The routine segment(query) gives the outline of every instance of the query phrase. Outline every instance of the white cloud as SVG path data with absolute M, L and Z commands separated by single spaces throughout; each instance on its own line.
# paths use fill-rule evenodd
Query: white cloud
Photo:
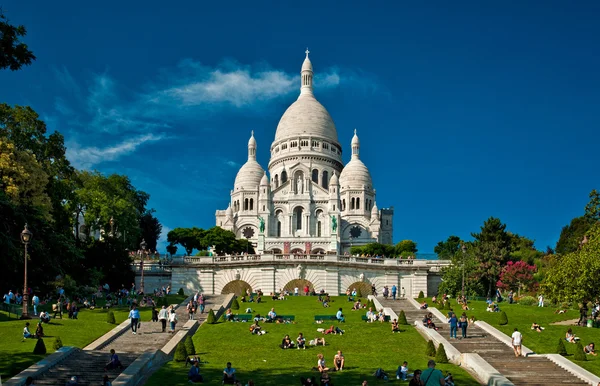
M 239 164 L 231 160 L 229 160 L 225 162 L 226 164 L 227 165 L 234 168 L 237 167 L 239 167 Z
M 94 165 L 104 162 L 116 160 L 122 156 L 132 153 L 145 143 L 158 141 L 167 137 L 163 134 L 148 134 L 125 140 L 115 145 L 102 148 L 96 147 L 81 147 L 78 143 L 74 142 L 69 143 L 67 147 L 67 157 L 75 167 L 87 169 Z

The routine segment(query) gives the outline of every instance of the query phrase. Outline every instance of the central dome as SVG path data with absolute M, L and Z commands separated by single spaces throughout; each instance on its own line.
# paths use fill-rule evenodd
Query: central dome
M 275 136 L 275 141 L 283 140 L 287 138 L 297 138 L 301 136 L 312 136 L 330 140 L 335 143 L 338 143 L 337 131 L 334 123 L 328 111 L 315 99 L 313 95 L 307 93 L 300 96 L 285 112 L 279 122 Z

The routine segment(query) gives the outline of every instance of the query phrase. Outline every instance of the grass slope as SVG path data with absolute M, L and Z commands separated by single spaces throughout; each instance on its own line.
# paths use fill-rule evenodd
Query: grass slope
M 107 310 L 100 309 L 90 310 L 81 308 L 77 320 L 68 319 L 68 313 L 63 313 L 64 319 L 51 319 L 51 324 L 43 324 L 45 336 L 44 341 L 49 355 L 54 352 L 53 346 L 55 337 L 60 336 L 64 346 L 84 347 L 109 331 L 125 320 L 129 312 L 127 307 L 119 306 L 110 309 L 115 313 L 116 325 L 106 323 Z M 22 340 L 22 332 L 26 321 L 9 318 L 5 312 L 0 312 L 0 376 L 4 380 L 18 373 L 44 357 L 44 355 L 34 355 L 33 350 L 36 343 L 35 339 Z M 142 308 L 141 313 L 142 322 L 151 320 L 151 308 Z M 170 303 L 180 303 L 186 298 L 176 295 L 169 295 Z M 30 321 L 30 331 L 34 333 L 39 319 L 35 318 Z M 50 307 L 38 307 L 38 311 L 47 309 Z
M 486 312 L 487 304 L 483 301 L 472 301 L 468 304 L 473 310 L 467 311 L 467 315 L 474 315 L 478 320 L 482 320 L 510 336 L 516 326 L 523 335 L 523 344 L 535 352 L 541 354 L 556 353 L 558 338 L 564 338 L 569 326 L 576 335 L 580 337 L 583 345 L 593 342 L 600 343 L 600 329 L 574 326 L 556 325 L 551 325 L 551 323 L 579 318 L 579 311 L 570 309 L 564 314 L 555 314 L 556 308 L 546 307 L 528 306 L 503 302 L 499 304 L 501 310 L 506 312 L 509 324 L 502 326 L 498 324 L 499 313 Z M 566 358 L 600 377 L 600 358 L 588 355 L 585 362 L 572 360 L 575 349 L 575 344 L 564 342 L 568 354 Z M 540 333 L 531 330 L 531 326 L 534 321 L 546 329 Z M 432 305 L 431 298 L 427 298 L 428 305 Z M 455 312 L 460 315 L 458 311 L 460 307 L 456 307 Z M 455 300 L 452 300 L 452 307 L 456 305 Z M 445 315 L 449 311 L 441 310 Z M 422 302 L 422 298 L 417 300 Z
M 315 297 L 299 296 L 283 301 L 272 301 L 268 298 L 265 304 L 240 303 L 240 313 L 244 313 L 245 307 L 251 307 L 255 313 L 266 315 L 272 306 L 279 315 L 295 315 L 297 324 L 277 324 L 263 323 L 262 328 L 269 333 L 261 336 L 251 335 L 249 328 L 251 323 L 231 322 L 212 325 L 205 324 L 200 327 L 194 337 L 194 343 L 202 361 L 207 363 L 201 365 L 201 373 L 205 377 L 207 385 L 220 385 L 223 369 L 229 360 L 237 370 L 238 376 L 244 383 L 251 379 L 258 385 L 298 385 L 300 377 L 319 376 L 318 371 L 310 371 L 317 363 L 317 354 L 323 353 L 328 366 L 333 367 L 333 358 L 337 350 L 342 350 L 347 362 L 344 371 L 330 374 L 335 385 L 357 385 L 367 378 L 370 385 L 384 384 L 384 381 L 377 381 L 372 375 L 378 367 L 383 368 L 395 383 L 402 383 L 395 380 L 395 371 L 404 360 L 408 361 L 411 372 L 418 368 L 425 369 L 428 359 L 425 355 L 426 342 L 412 326 L 401 326 L 405 331 L 399 334 L 392 334 L 389 323 L 365 323 L 360 319 L 364 312 L 350 312 L 351 304 L 342 297 L 335 297 L 330 308 L 324 309 Z M 305 350 L 283 350 L 278 347 L 284 335 L 289 334 L 293 342 L 301 331 L 308 341 L 323 334 L 316 332 L 317 328 L 327 328 L 331 324 L 338 325 L 347 332 L 343 335 L 326 335 L 326 347 L 309 347 Z M 145 385 L 187 385 L 187 366 L 174 362 L 169 362 L 155 373 Z M 450 364 L 437 366 L 444 372 L 450 371 L 459 385 L 479 385 L 472 377 L 459 367 Z M 334 314 L 341 306 L 347 318 L 347 323 L 327 322 L 320 324 L 314 323 L 314 315 Z

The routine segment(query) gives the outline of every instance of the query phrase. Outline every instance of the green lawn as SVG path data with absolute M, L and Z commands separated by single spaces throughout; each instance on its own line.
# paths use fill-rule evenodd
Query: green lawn
M 240 303 L 240 314 L 248 307 L 265 316 L 272 306 L 279 315 L 295 315 L 297 324 L 280 324 L 262 323 L 263 329 L 269 333 L 261 336 L 252 335 L 248 330 L 251 323 L 235 322 L 220 323 L 213 325 L 203 324 L 193 338 L 201 360 L 206 363 L 201 365 L 201 371 L 208 385 L 220 385 L 223 369 L 229 360 L 237 370 L 238 376 L 244 383 L 251 379 L 258 385 L 297 385 L 301 377 L 315 376 L 319 380 L 318 372 L 310 370 L 317 364 L 317 354 L 324 354 L 328 366 L 333 366 L 333 358 L 337 350 L 342 350 L 346 359 L 345 371 L 330 374 L 335 385 L 358 385 L 367 378 L 370 385 L 386 383 L 376 381 L 372 374 L 378 367 L 384 368 L 394 383 L 402 383 L 395 380 L 395 371 L 404 360 L 408 361 L 411 372 L 416 368 L 424 369 L 429 358 L 424 355 L 426 342 L 413 326 L 402 326 L 404 332 L 392 335 L 389 323 L 367 324 L 360 319 L 364 312 L 350 312 L 351 304 L 342 297 L 335 297 L 331 308 L 324 309 L 315 297 L 291 297 L 285 301 L 272 301 L 268 299 L 266 304 Z M 339 322 L 314 324 L 314 315 L 333 314 L 342 306 L 348 321 L 338 325 L 347 332 L 343 335 L 326 335 L 326 347 L 309 347 L 305 350 L 283 350 L 278 347 L 284 335 L 288 333 L 294 341 L 300 331 L 309 340 L 321 335 L 316 328 L 326 328 Z M 187 385 L 187 370 L 181 363 L 169 362 L 152 376 L 147 385 Z M 480 385 L 468 373 L 456 366 L 448 364 L 437 367 L 445 372 L 450 371 L 459 385 Z
M 60 337 L 64 346 L 84 347 L 117 326 L 106 322 L 107 310 L 98 309 L 92 310 L 82 309 L 79 313 L 77 320 L 70 320 L 67 313 L 63 313 L 65 319 L 51 319 L 51 324 L 43 324 L 46 337 L 44 341 L 48 354 L 54 352 L 53 346 L 56 336 Z M 34 355 L 33 350 L 36 343 L 35 339 L 22 340 L 22 332 L 26 321 L 17 320 L 13 318 L 8 318 L 7 313 L 0 311 L 0 376 L 4 380 L 18 373 L 44 357 L 43 355 Z M 114 312 L 117 325 L 122 322 L 128 317 L 128 308 L 123 306 L 110 308 Z M 151 308 L 142 308 L 141 313 L 142 320 L 151 320 Z M 179 303 L 186 298 L 176 295 L 170 295 L 168 300 L 172 303 Z M 30 331 L 34 334 L 38 318 L 30 320 Z M 45 308 L 39 307 L 38 312 Z
M 547 307 L 528 306 L 503 302 L 499 304 L 501 310 L 507 312 L 508 324 L 504 326 L 498 325 L 499 313 L 486 312 L 487 304 L 483 301 L 472 301 L 468 304 L 473 310 L 467 311 L 467 315 L 473 315 L 479 320 L 483 320 L 506 334 L 510 336 L 516 326 L 523 335 L 523 344 L 535 352 L 541 354 L 556 353 L 559 338 L 564 338 L 567 330 L 570 326 L 576 335 L 580 337 L 583 345 L 593 342 L 598 346 L 600 342 L 600 329 L 583 327 L 558 325 L 551 325 L 551 323 L 579 318 L 579 311 L 570 309 L 564 314 L 554 314 L 557 308 Z M 600 376 L 600 357 L 587 356 L 587 361 L 582 362 L 573 360 L 572 355 L 575 351 L 575 345 L 565 342 L 565 346 L 569 355 L 565 357 L 591 372 Z M 540 333 L 531 330 L 531 326 L 534 321 L 546 329 Z M 430 297 L 427 303 L 432 306 Z M 458 314 L 460 307 L 455 307 Z M 440 310 L 447 315 L 447 310 Z M 456 305 L 454 298 L 451 304 Z M 417 300 L 421 302 L 422 298 Z

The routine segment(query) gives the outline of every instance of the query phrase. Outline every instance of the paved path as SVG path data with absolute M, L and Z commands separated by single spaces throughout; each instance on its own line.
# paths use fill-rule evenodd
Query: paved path
M 104 374 L 108 374 L 112 382 L 123 370 L 112 370 L 105 373 L 104 368 L 110 357 L 110 348 L 115 350 L 125 368 L 131 364 L 141 353 L 148 351 L 155 351 L 161 349 L 174 335 L 167 332 L 163 333 L 161 322 L 141 321 L 141 327 L 135 336 L 129 329 L 101 350 L 79 350 L 60 363 L 40 378 L 35 380 L 35 385 L 63 385 L 73 376 L 78 376 L 78 385 L 101 385 Z M 225 299 L 225 295 L 212 295 L 207 297 L 206 306 L 206 311 L 212 308 L 216 311 Z M 186 308 L 183 302 L 176 311 L 179 320 L 176 329 L 176 333 L 189 320 Z M 202 323 L 208 315 L 197 313 L 195 319 Z
M 440 322 L 435 324 L 441 328 L 438 332 L 442 335 L 461 353 L 477 353 L 492 366 L 517 386 L 523 385 L 530 386 L 587 385 L 587 383 L 575 377 L 546 358 L 537 356 L 523 357 L 516 358 L 512 349 L 506 345 L 476 326 L 469 326 L 466 339 L 449 339 L 449 326 Z M 390 307 L 398 314 L 400 310 L 404 310 L 409 323 L 422 320 L 427 311 L 416 309 L 408 300 L 386 300 L 378 298 L 384 307 Z

